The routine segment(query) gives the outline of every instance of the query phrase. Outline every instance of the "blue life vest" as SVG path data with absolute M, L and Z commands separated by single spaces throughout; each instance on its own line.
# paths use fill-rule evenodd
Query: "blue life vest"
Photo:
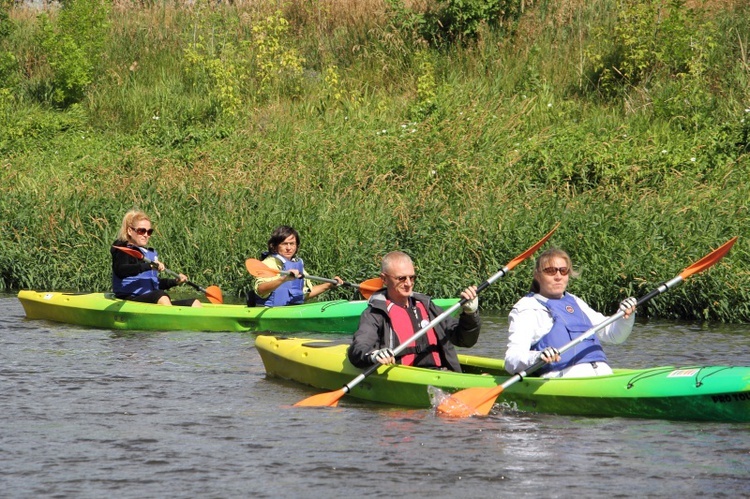
M 532 345 L 532 350 L 541 351 L 548 347 L 560 348 L 581 335 L 593 327 L 591 321 L 579 307 L 577 302 L 569 293 L 565 293 L 561 299 L 537 300 L 545 306 L 550 312 L 554 321 L 552 329 L 534 345 Z M 606 362 L 607 359 L 597 335 L 593 335 L 562 354 L 560 362 L 548 363 L 535 373 L 539 375 L 553 371 L 559 371 L 571 366 L 585 362 Z
M 304 279 L 296 279 L 292 281 L 286 281 L 277 288 L 265 299 L 257 297 L 256 305 L 267 307 L 281 306 L 304 303 Z M 271 256 L 282 262 L 282 271 L 287 271 L 295 269 L 304 275 L 304 265 L 302 259 L 297 259 L 294 261 L 288 260 L 277 254 Z
M 150 269 L 133 276 L 126 277 L 121 279 L 112 273 L 112 284 L 114 294 L 118 296 L 139 296 L 159 289 L 159 284 L 158 271 L 155 269 Z M 158 261 L 158 253 L 152 248 L 146 248 L 135 246 L 128 244 L 128 248 L 134 248 L 140 251 L 150 260 L 154 262 Z

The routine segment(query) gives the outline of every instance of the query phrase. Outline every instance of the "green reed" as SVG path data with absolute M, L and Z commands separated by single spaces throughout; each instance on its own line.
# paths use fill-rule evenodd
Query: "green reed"
M 732 9 L 715 16 L 717 49 L 706 61 L 707 69 L 692 82 L 655 71 L 649 90 L 660 112 L 644 100 L 644 87 L 634 87 L 610 99 L 586 88 L 585 52 L 597 41 L 586 25 L 613 23 L 613 1 L 595 11 L 585 4 L 531 6 L 516 25 L 482 31 L 479 41 L 436 50 L 388 28 L 388 13 L 380 2 L 342 2 L 288 2 L 283 12 L 292 29 L 278 39 L 283 61 L 293 53 L 305 60 L 301 79 L 262 89 L 251 73 L 226 68 L 253 65 L 253 26 L 276 13 L 260 1 L 197 12 L 174 4 L 116 10 L 103 68 L 82 102 L 65 109 L 51 109 L 36 91 L 47 70 L 33 54 L 34 19 L 17 13 L 17 53 L 30 76 L 15 99 L 2 101 L 5 117 L 0 174 L 0 291 L 23 288 L 100 291 L 110 289 L 110 246 L 125 211 L 136 206 L 150 213 L 157 229 L 152 242 L 169 268 L 188 274 L 195 283 L 220 285 L 226 296 L 239 300 L 252 284 L 243 260 L 258 255 L 275 225 L 291 224 L 302 233 L 301 254 L 312 274 L 361 281 L 378 275 L 380 256 L 395 248 L 411 253 L 419 270 L 419 290 L 438 296 L 456 296 L 465 285 L 483 281 L 561 221 L 551 243 L 569 251 L 582 275 L 570 288 L 608 314 L 624 296 L 645 294 L 735 234 L 742 237 L 723 262 L 649 304 L 642 314 L 655 317 L 735 321 L 750 321 L 748 259 L 748 86 L 742 53 L 750 28 Z M 533 262 L 529 260 L 483 294 L 482 307 L 507 309 L 528 289 Z M 219 87 L 232 84 L 235 74 L 244 105 L 234 107 Z M 184 52 L 198 32 L 208 42 L 188 66 Z M 351 298 L 353 292 L 341 289 L 325 296 Z

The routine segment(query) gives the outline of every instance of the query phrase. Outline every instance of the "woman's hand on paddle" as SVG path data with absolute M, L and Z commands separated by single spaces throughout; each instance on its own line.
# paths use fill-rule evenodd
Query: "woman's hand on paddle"
M 637 299 L 634 297 L 629 297 L 624 300 L 620 303 L 619 310 L 624 313 L 623 318 L 627 319 L 635 312 L 637 304 Z
M 179 285 L 184 283 L 188 281 L 189 280 L 187 276 L 181 273 L 177 275 L 176 280 L 177 284 Z
M 334 279 L 337 283 L 335 284 L 331 283 L 327 283 L 327 288 L 328 290 L 336 288 L 336 287 L 344 285 L 344 281 L 338 276 L 335 276 Z
M 284 277 L 284 281 L 285 280 L 291 281 L 302 278 L 298 269 L 292 269 L 288 271 L 289 273 Z
M 541 352 L 540 357 L 543 360 L 548 364 L 554 362 L 559 362 L 561 358 L 559 352 L 556 348 L 552 347 L 547 347 Z
M 162 262 L 156 261 L 151 261 L 149 264 L 152 268 L 160 272 L 164 271 L 166 267 L 165 266 Z

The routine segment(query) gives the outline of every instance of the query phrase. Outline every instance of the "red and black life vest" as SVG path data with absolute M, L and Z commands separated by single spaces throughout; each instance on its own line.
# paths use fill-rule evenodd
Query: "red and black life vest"
M 391 329 L 398 339 L 398 345 L 402 344 L 429 323 L 429 316 L 422 302 L 415 300 L 415 306 L 405 308 L 387 300 L 387 311 L 391 325 Z M 402 365 L 425 367 L 442 367 L 442 363 L 439 350 L 438 339 L 434 327 L 425 334 L 410 344 L 401 352 L 399 360 Z M 396 346 L 394 341 L 392 346 Z

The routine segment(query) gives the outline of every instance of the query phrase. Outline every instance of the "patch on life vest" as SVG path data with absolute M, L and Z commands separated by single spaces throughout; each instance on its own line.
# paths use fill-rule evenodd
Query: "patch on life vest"
M 571 314 L 574 313 L 574 308 L 572 306 L 568 305 L 565 308 L 566 312 L 571 313 Z
M 420 326 L 422 329 L 429 325 L 429 321 L 423 319 L 420 324 Z
M 699 369 L 677 369 L 679 370 L 675 370 L 668 374 L 667 378 L 676 377 L 691 377 L 698 373 Z

